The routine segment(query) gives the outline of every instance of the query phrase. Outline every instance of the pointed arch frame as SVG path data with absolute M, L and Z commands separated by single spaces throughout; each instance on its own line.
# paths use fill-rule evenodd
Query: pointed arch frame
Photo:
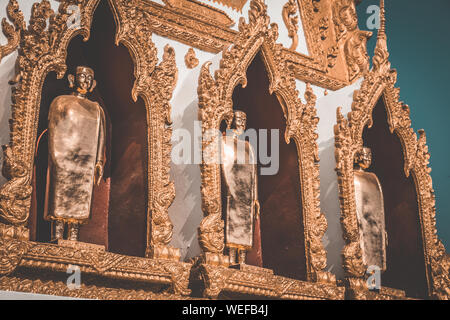
M 162 61 L 158 64 L 156 47 L 151 40 L 152 33 L 146 29 L 149 23 L 145 10 L 141 10 L 139 0 L 109 0 L 117 27 L 116 44 L 123 43 L 129 50 L 135 66 L 135 81 L 131 94 L 135 102 L 140 95 L 145 103 L 147 113 L 148 141 L 148 200 L 146 258 L 126 256 L 107 252 L 94 246 L 63 246 L 29 241 L 29 232 L 26 227 L 31 204 L 31 186 L 41 93 L 46 76 L 51 72 L 56 72 L 58 79 L 62 79 L 67 70 L 66 61 L 69 43 L 76 35 L 82 35 L 84 41 L 88 41 L 94 13 L 101 0 L 61 0 L 57 13 L 53 11 L 48 0 L 34 3 L 28 28 L 16 0 L 10 0 L 6 9 L 13 26 L 3 20 L 3 27 L 9 41 L 6 47 L 1 47 L 2 52 L 11 53 L 18 48 L 16 85 L 12 90 L 11 142 L 4 150 L 3 174 L 8 180 L 0 189 L 0 289 L 46 293 L 49 287 L 54 295 L 71 295 L 57 281 L 49 280 L 46 288 L 37 288 L 30 279 L 16 277 L 14 272 L 18 267 L 48 270 L 55 272 L 66 272 L 69 265 L 79 265 L 82 272 L 103 277 L 106 283 L 112 279 L 140 281 L 146 283 L 156 283 L 169 286 L 170 291 L 178 297 L 190 294 L 188 287 L 191 264 L 179 262 L 179 250 L 168 246 L 172 236 L 172 224 L 168 215 L 168 209 L 174 199 L 175 191 L 169 175 L 171 139 L 170 102 L 177 78 L 177 71 L 174 50 L 166 45 Z M 106 299 L 119 296 L 123 299 L 134 298 L 139 292 L 135 290 L 120 290 L 110 295 L 108 285 L 86 287 L 78 296 L 85 297 L 91 292 L 93 298 Z M 78 6 L 81 23 L 69 27 L 67 22 L 71 15 L 68 11 L 70 6 Z M 142 296 L 154 296 L 144 292 Z
M 335 133 L 335 145 L 336 171 L 338 176 L 339 194 L 341 213 L 341 221 L 345 243 L 343 251 L 343 266 L 349 280 L 349 284 L 357 298 L 374 298 L 367 293 L 367 287 L 363 277 L 367 269 L 362 260 L 362 252 L 359 241 L 359 231 L 356 212 L 353 165 L 355 153 L 363 146 L 363 132 L 366 127 L 370 128 L 373 124 L 372 113 L 379 99 L 383 99 L 386 110 L 388 123 L 391 134 L 396 134 L 401 143 L 404 161 L 404 173 L 406 177 L 413 176 L 418 202 L 419 214 L 423 243 L 429 293 L 431 298 L 446 299 L 450 298 L 448 289 L 450 285 L 449 275 L 450 265 L 450 260 L 441 241 L 437 238 L 435 197 L 430 174 L 429 162 L 430 156 L 426 142 L 426 135 L 424 130 L 419 130 L 419 138 L 411 127 L 410 108 L 400 100 L 400 89 L 395 87 L 397 79 L 397 71 L 391 68 L 387 46 L 387 40 L 385 32 L 384 1 L 381 0 L 381 26 L 373 60 L 373 68 L 366 74 L 360 89 L 354 92 L 352 108 L 346 119 L 338 107 L 337 114 L 337 124 L 334 129 Z
M 202 259 L 205 264 L 227 266 L 227 258 L 222 255 L 224 248 L 224 223 L 221 217 L 221 209 L 220 168 L 218 164 L 210 164 L 205 161 L 205 151 L 214 140 L 205 137 L 209 130 L 219 130 L 221 122 L 225 120 L 229 126 L 233 115 L 232 95 L 236 86 L 240 84 L 245 87 L 247 82 L 246 71 L 256 54 L 260 51 L 269 76 L 270 94 L 275 93 L 282 107 L 286 122 L 285 140 L 289 144 L 291 139 L 296 143 L 299 165 L 301 192 L 303 204 L 303 212 L 304 230 L 298 231 L 304 233 L 305 243 L 305 253 L 308 281 L 328 283 L 336 283 L 334 275 L 323 271 L 326 266 L 326 253 L 321 240 L 327 228 L 327 220 L 320 211 L 319 198 L 319 161 L 316 129 L 318 122 L 315 106 L 316 98 L 309 83 L 305 93 L 306 105 L 300 100 L 291 63 L 283 58 L 281 45 L 276 43 L 278 32 L 276 23 L 269 26 L 270 21 L 266 11 L 267 7 L 262 0 L 251 0 L 248 24 L 242 18 L 239 24 L 239 32 L 233 45 L 223 51 L 220 67 L 212 78 L 209 69 L 210 63 L 203 64 L 199 80 L 198 94 L 199 98 L 199 118 L 202 122 L 202 132 L 204 137 L 202 144 L 204 155 L 201 166 L 201 182 L 202 206 L 204 217 L 199 228 L 199 241 L 203 251 Z M 218 287 L 210 277 L 204 276 L 210 280 L 211 287 Z

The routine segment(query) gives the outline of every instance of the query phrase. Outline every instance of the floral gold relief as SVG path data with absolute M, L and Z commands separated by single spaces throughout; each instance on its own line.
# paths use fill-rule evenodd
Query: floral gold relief
M 288 31 L 288 35 L 292 40 L 292 46 L 288 49 L 295 51 L 298 45 L 298 22 L 299 17 L 297 15 L 298 9 L 296 0 L 289 0 L 283 7 L 282 14 L 284 22 Z
M 185 56 L 185 66 L 186 64 L 187 68 L 192 69 L 197 67 L 199 63 L 199 61 L 196 56 L 195 52 L 193 48 L 189 48 Z

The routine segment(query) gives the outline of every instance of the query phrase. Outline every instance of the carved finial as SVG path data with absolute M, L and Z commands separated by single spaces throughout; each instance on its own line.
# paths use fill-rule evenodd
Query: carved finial
M 292 40 L 292 44 L 289 50 L 295 51 L 298 45 L 298 20 L 299 18 L 297 14 L 298 10 L 297 4 L 295 0 L 290 0 L 283 6 L 282 13 L 282 17 L 288 31 L 288 35 Z
M 198 66 L 199 62 L 199 61 L 196 57 L 196 56 L 195 52 L 193 48 L 189 48 L 185 56 L 185 64 L 188 69 L 192 69 Z
M 387 47 L 386 24 L 385 11 L 385 7 L 384 0 L 380 0 L 380 29 L 378 30 L 377 43 L 375 49 L 375 53 L 373 59 L 373 67 L 374 71 L 386 72 L 390 68 L 390 64 L 388 60 L 389 54 Z
M 386 39 L 386 24 L 385 11 L 385 7 L 384 0 L 380 0 L 380 28 L 378 34 L 378 38 L 379 40 L 381 38 Z

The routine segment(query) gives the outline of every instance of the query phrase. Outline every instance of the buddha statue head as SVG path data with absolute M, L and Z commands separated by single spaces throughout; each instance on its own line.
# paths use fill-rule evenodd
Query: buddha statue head
M 357 169 L 361 169 L 363 170 L 367 169 L 371 166 L 372 160 L 372 153 L 370 148 L 364 147 L 363 146 L 355 155 L 355 166 Z
M 68 77 L 70 89 L 75 87 L 76 94 L 84 98 L 88 92 L 92 92 L 96 86 L 96 82 L 94 79 L 94 72 L 91 68 L 83 66 L 78 66 L 76 69 L 76 76 L 70 75 Z
M 235 111 L 234 116 L 235 120 L 235 124 L 236 130 L 239 134 L 241 134 L 245 131 L 246 127 L 246 123 L 247 117 L 245 112 L 239 111 Z

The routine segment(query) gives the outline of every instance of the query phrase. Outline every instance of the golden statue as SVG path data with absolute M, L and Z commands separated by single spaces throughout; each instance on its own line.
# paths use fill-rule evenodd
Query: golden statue
M 231 134 L 224 137 L 222 147 L 222 161 L 221 168 L 223 178 L 226 185 L 226 232 L 225 242 L 229 252 L 230 260 L 231 264 L 236 264 L 236 255 L 240 264 L 245 264 L 246 254 L 253 246 L 253 233 L 255 221 L 259 214 L 260 207 L 258 199 L 257 182 L 257 169 L 256 158 L 252 147 L 249 142 L 239 139 L 246 129 L 246 113 L 238 111 L 235 114 L 235 130 L 232 130 Z
M 377 176 L 373 173 L 364 171 L 371 166 L 372 156 L 370 148 L 363 148 L 355 154 L 355 160 L 354 181 L 355 191 L 356 209 L 360 233 L 360 243 L 363 255 L 363 261 L 366 266 L 378 266 L 382 271 L 386 271 L 386 257 L 387 235 L 385 228 L 385 220 L 383 195 L 381 186 Z
M 76 88 L 72 95 L 64 95 L 56 97 L 51 104 L 48 119 L 49 143 L 49 170 L 45 210 L 45 218 L 54 222 L 54 232 L 52 240 L 59 240 L 63 238 L 65 225 L 68 224 L 68 239 L 76 241 L 78 237 L 79 225 L 87 222 L 90 216 L 92 196 L 94 186 L 99 184 L 103 175 L 104 163 L 105 133 L 105 113 L 98 103 L 86 99 L 87 92 L 92 92 L 96 85 L 93 69 L 85 67 L 77 67 L 75 80 L 73 75 L 68 76 L 69 83 L 71 88 Z

